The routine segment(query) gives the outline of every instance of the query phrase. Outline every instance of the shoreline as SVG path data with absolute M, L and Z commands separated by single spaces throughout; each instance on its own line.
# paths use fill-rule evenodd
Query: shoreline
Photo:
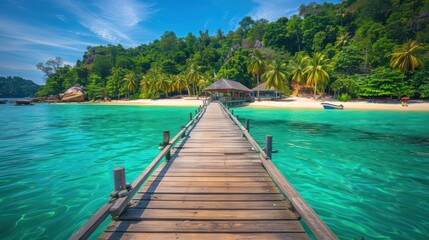
M 375 103 L 364 101 L 339 102 L 337 101 L 325 101 L 299 97 L 291 97 L 293 98 L 288 98 L 277 101 L 264 101 L 248 103 L 240 107 L 253 108 L 276 109 L 306 109 L 323 110 L 321 103 L 323 102 L 327 102 L 335 104 L 341 104 L 344 106 L 344 110 L 355 110 L 390 111 L 413 112 L 429 112 L 429 101 L 421 101 L 417 102 L 413 101 L 409 102 L 407 107 L 403 107 L 400 101 L 389 103 Z M 86 102 L 82 104 L 107 105 L 134 106 L 172 106 L 193 107 L 197 107 L 203 104 L 204 97 L 198 100 L 194 98 L 182 98 L 180 99 L 157 99 L 159 100 L 143 99 L 126 101 L 120 100 L 114 100 L 110 102 Z

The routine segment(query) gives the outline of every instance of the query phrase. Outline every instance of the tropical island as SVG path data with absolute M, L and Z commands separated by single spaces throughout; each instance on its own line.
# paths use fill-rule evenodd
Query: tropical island
M 7 70 L 8 75 L 25 75 L 35 67 L 44 73 L 44 86 L 32 87 L 31 82 L 26 81 L 31 92 L 17 91 L 28 86 L 17 77 L 0 78 L 0 134 L 1 229 L 3 238 L 65 239 L 78 235 L 75 239 L 86 239 L 90 234 L 105 239 L 119 237 L 165 239 L 234 239 L 238 238 L 307 239 L 310 232 L 323 239 L 381 239 L 425 239 L 429 234 L 429 168 L 429 100 L 429 2 L 424 0 L 345 0 L 337 4 L 330 3 L 301 5 L 296 15 L 283 14 L 281 18 L 259 19 L 251 10 L 269 2 L 286 9 L 288 1 L 89 1 L 50 1 L 43 5 L 27 1 L 9 1 L 1 5 L 5 21 L 0 27 L 4 32 L 2 50 L 13 53 L 2 61 L 0 68 L 13 67 L 19 74 Z M 149 23 L 140 14 L 150 2 L 163 5 L 159 8 L 185 23 L 186 32 L 174 27 L 160 28 L 155 22 L 166 21 L 165 14 L 156 14 Z M 159 39 L 149 42 L 133 35 L 149 25 L 170 31 L 155 34 Z M 190 22 L 207 13 L 214 12 L 217 27 L 196 32 L 204 24 L 201 17 L 193 28 Z M 232 10 L 238 17 L 232 31 L 224 32 L 225 20 L 217 17 Z M 322 101 L 358 111 L 323 111 Z M 226 92 L 231 102 L 221 102 L 226 84 L 236 92 Z M 244 107 L 232 105 L 238 98 L 251 99 Z M 29 97 L 33 93 L 38 97 L 31 100 L 1 99 L 7 97 Z M 245 13 L 239 12 L 236 3 L 250 5 Z M 115 39 L 97 35 L 117 30 Z M 51 103 L 81 102 L 77 104 L 35 104 L 31 101 Z M 216 13 L 210 6 L 228 5 Z M 47 45 L 56 50 L 44 56 Z M 138 43 L 126 41 L 129 36 Z
M 424 99 L 429 97 L 429 63 L 428 58 L 429 24 L 429 4 L 424 1 L 411 1 L 388 3 L 381 1 L 358 0 L 360 1 L 346 1 L 336 4 L 330 3 L 302 5 L 299 9 L 299 14 L 288 17 L 282 17 L 273 22 L 263 19 L 242 18 L 236 30 L 224 33 L 220 28 L 213 36 L 207 31 L 199 31 L 199 37 L 191 33 L 180 39 L 173 31 L 166 31 L 159 40 L 133 48 L 126 49 L 122 45 L 90 46 L 75 66 L 63 65 L 61 57 L 37 64 L 37 68 L 44 72 L 47 83 L 35 94 L 40 97 L 59 94 L 77 84 L 84 86 L 89 100 L 106 99 L 151 99 L 168 98 L 172 96 L 200 96 L 205 88 L 221 77 L 237 81 L 249 88 L 253 88 L 264 82 L 266 90 L 273 87 L 287 97 L 303 96 L 316 98 L 328 96 L 339 101 L 348 101 L 352 99 L 398 99 L 408 97 L 412 99 Z

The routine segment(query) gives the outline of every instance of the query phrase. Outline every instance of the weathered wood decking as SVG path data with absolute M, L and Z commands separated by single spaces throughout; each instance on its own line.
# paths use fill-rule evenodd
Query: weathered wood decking
M 158 169 L 133 198 L 131 207 L 115 221 L 110 224 L 98 238 L 103 239 L 257 239 L 309 239 L 290 204 L 282 195 L 263 166 L 259 155 L 254 150 L 241 131 L 217 103 L 213 103 L 208 106 L 204 115 L 181 144 L 178 144 L 172 158 L 169 162 L 161 164 Z

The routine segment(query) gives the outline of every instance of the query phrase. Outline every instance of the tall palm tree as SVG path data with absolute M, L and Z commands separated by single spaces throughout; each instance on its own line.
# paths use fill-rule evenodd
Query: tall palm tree
M 137 81 L 135 73 L 131 71 L 125 75 L 123 79 L 125 86 L 125 87 L 127 91 L 128 98 L 130 98 L 130 93 L 134 93 L 138 88 Z
M 390 66 L 394 69 L 400 69 L 403 74 L 407 74 L 407 73 L 412 71 L 421 66 L 422 64 L 421 60 L 416 57 L 413 55 L 416 49 L 417 49 L 421 46 L 420 45 L 417 41 L 413 40 L 409 40 L 408 42 L 402 45 L 402 47 L 393 50 L 393 52 L 389 55 L 391 59 Z
M 266 62 L 265 62 L 263 54 L 257 49 L 256 48 L 252 54 L 251 53 L 250 61 L 248 67 L 248 71 L 254 76 L 256 76 L 257 84 L 257 86 L 259 86 L 259 82 L 262 75 L 265 71 L 267 66 Z M 259 90 L 258 88 L 257 92 L 257 96 L 259 102 L 260 101 Z
M 150 91 L 156 91 L 160 90 L 158 85 L 158 81 L 164 78 L 163 73 L 157 68 L 151 68 L 144 76 L 141 82 L 140 81 L 141 86 Z
M 188 69 L 188 73 L 186 74 L 186 78 L 188 82 L 188 84 L 192 84 L 193 86 L 194 94 L 197 95 L 197 99 L 198 98 L 197 87 L 198 82 L 201 78 L 200 67 L 193 63 L 191 63 Z
M 183 95 L 181 91 L 188 87 L 188 85 L 184 75 L 180 74 L 175 76 L 173 85 L 174 85 L 175 90 L 177 90 L 179 91 L 181 96 Z M 188 90 L 189 92 L 189 87 Z
M 343 33 L 339 35 L 336 39 L 335 47 L 339 47 L 340 48 L 346 45 L 347 45 L 348 42 L 350 37 L 349 38 L 349 34 L 346 32 L 347 33 Z
M 281 91 L 285 91 L 285 86 L 287 79 L 287 75 L 285 63 L 279 60 L 273 60 L 268 66 L 268 68 L 266 72 L 262 74 L 262 79 L 266 81 L 265 86 L 266 90 L 273 86 L 276 89 Z
M 313 57 L 313 58 L 310 59 L 309 64 L 304 70 L 305 76 L 306 74 L 306 79 L 307 85 L 314 86 L 314 98 L 316 97 L 317 89 L 317 84 L 320 83 L 326 83 L 328 79 L 329 81 L 329 76 L 327 72 L 323 69 L 327 67 L 327 66 L 329 59 L 325 58 L 327 57 L 321 53 L 315 53 Z
M 305 75 L 304 70 L 307 65 L 309 58 L 308 56 L 302 53 L 298 53 L 293 60 L 289 61 L 287 68 L 291 77 L 292 81 L 296 82 L 297 83 L 298 93 L 299 91 L 300 85 L 299 85 L 304 79 Z

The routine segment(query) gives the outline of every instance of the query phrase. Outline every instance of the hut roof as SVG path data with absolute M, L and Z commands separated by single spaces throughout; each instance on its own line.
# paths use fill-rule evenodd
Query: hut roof
M 236 91 L 251 92 L 251 90 L 240 83 L 235 81 L 229 80 L 222 78 L 214 83 L 208 87 L 203 90 L 206 91 L 232 91 L 232 90 Z
M 275 87 L 273 86 L 272 86 L 268 89 L 265 88 L 265 82 L 264 82 L 252 89 L 252 91 L 258 91 L 256 90 L 263 91 L 276 91 Z

